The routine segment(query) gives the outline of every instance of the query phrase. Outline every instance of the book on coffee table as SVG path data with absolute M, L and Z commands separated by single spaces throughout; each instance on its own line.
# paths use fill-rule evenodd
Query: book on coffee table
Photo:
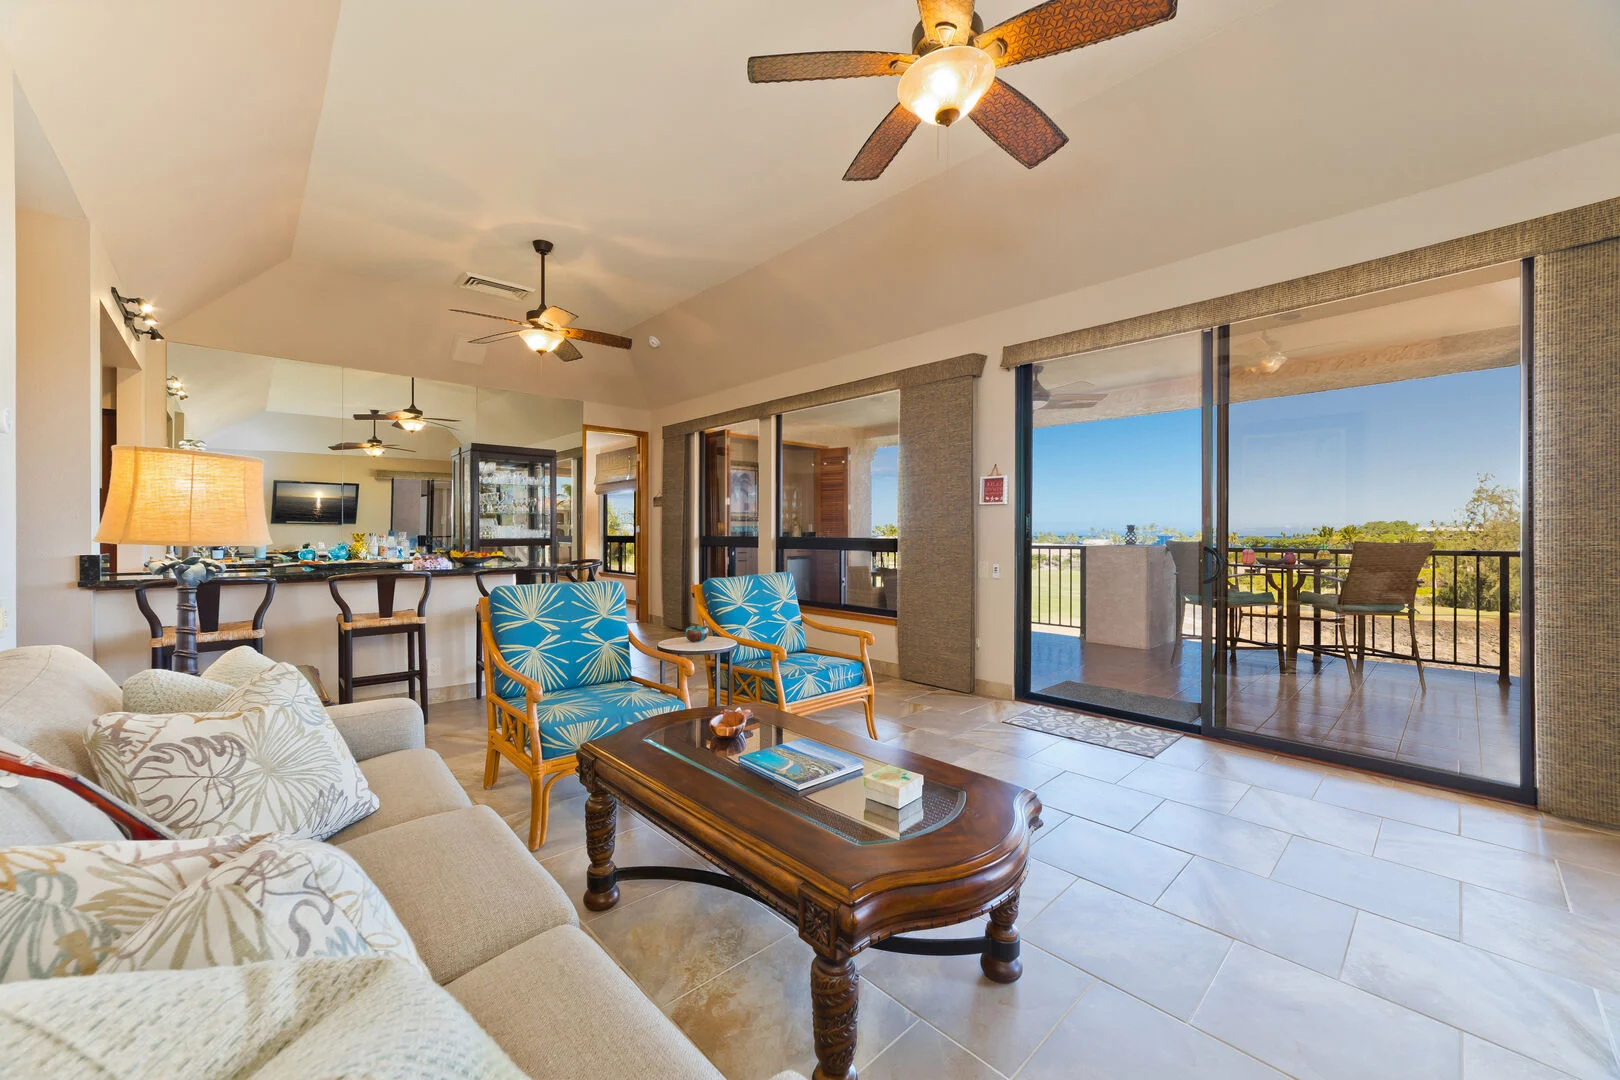
M 806 738 L 797 738 L 772 747 L 764 747 L 741 754 L 736 760 L 738 764 L 783 786 L 800 793 L 861 773 L 864 767 L 863 759 Z

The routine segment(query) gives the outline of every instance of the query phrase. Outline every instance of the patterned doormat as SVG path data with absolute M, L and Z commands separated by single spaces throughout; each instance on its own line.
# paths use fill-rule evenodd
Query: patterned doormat
M 1031 706 L 1025 713 L 1002 720 L 1006 724 L 1151 758 L 1155 757 L 1181 738 L 1180 734 L 1158 728 L 1044 706 Z

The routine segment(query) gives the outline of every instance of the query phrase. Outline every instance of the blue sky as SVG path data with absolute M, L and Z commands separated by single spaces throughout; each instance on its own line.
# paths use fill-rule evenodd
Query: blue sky
M 874 527 L 882 525 L 896 525 L 898 521 L 898 446 L 885 446 L 874 451 L 871 471 L 871 493 L 872 523 Z
M 1420 525 L 1454 518 L 1474 489 L 1477 473 L 1492 472 L 1500 483 L 1520 488 L 1520 370 L 1517 366 L 1235 404 L 1230 410 L 1231 529 L 1240 534 L 1263 535 L 1402 518 Z M 1035 532 L 1086 533 L 1094 529 L 1122 532 L 1128 522 L 1197 532 L 1201 514 L 1200 416 L 1197 409 L 1178 412 L 1035 429 L 1032 515 Z

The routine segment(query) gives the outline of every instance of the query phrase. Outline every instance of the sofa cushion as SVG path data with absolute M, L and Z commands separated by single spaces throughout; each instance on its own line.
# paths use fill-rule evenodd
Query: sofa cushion
M 682 699 L 631 680 L 626 680 L 547 693 L 537 704 L 536 715 L 540 726 L 542 758 L 551 758 L 572 755 L 582 743 L 611 734 L 636 721 L 658 714 L 685 709 L 688 705 Z M 521 713 L 526 709 L 526 700 L 521 693 L 514 699 L 506 700 Z
M 177 712 L 201 713 L 215 710 L 237 689 L 234 685 L 166 669 L 145 669 L 134 674 L 124 682 L 122 689 L 122 711 L 151 714 Z
M 794 579 L 788 572 L 774 574 L 711 578 L 701 584 L 704 606 L 711 618 L 730 636 L 777 645 L 790 654 L 803 650 L 806 643 Z M 769 654 L 758 648 L 742 646 L 733 651 L 732 662 L 740 666 L 769 665 Z
M 722 1074 L 583 931 L 573 926 L 559 926 L 501 954 L 448 985 L 449 991 L 527 1074 L 537 1077 L 656 1077 L 660 1080 L 720 1080 Z
M 560 925 L 578 923 L 574 908 L 559 886 L 528 852 L 511 828 L 488 806 L 476 806 L 413 820 L 348 841 L 343 848 L 384 892 L 434 978 L 444 984 L 541 932 Z
M 313 1077 L 366 1077 L 378 1080 L 462 1080 L 467 1077 L 522 1080 L 517 1067 L 454 1000 L 411 964 L 397 959 L 369 957 L 271 962 L 194 971 L 152 971 L 0 986 L 0 1039 L 9 1076 L 77 1080 L 147 1077 L 254 1077 L 258 1080 L 290 1080 Z
M 550 691 L 628 680 L 631 673 L 624 587 L 615 581 L 498 586 L 489 593 L 490 628 L 502 657 L 513 669 Z M 496 669 L 496 692 L 500 697 L 522 699 L 524 692 L 515 680 Z
M 96 718 L 85 738 L 101 782 L 114 795 L 129 802 L 178 835 L 203 836 L 243 832 L 280 832 L 321 840 L 378 809 L 378 800 L 307 680 L 290 664 L 276 664 L 238 690 L 213 713 L 150 715 L 115 712 Z
M 0 847 L 52 844 L 74 841 L 119 840 L 122 834 L 111 818 L 75 793 L 51 781 L 0 773 Z M 31 753 L 20 745 L 0 736 L 0 751 L 22 758 Z
M 402 750 L 419 749 L 425 745 L 424 720 L 421 707 L 409 697 L 389 697 L 329 705 L 327 711 L 355 758 L 361 762 L 369 758 Z
M 0 652 L 0 733 L 32 751 L 53 764 L 84 776 L 95 775 L 84 741 L 85 727 L 97 716 L 121 708 L 121 693 L 116 683 L 89 658 L 65 646 L 28 646 Z
M 437 752 L 424 749 L 398 751 L 360 761 L 359 767 L 380 803 L 378 810 L 328 838 L 331 843 L 342 845 L 358 837 L 419 818 L 469 807 L 473 803 Z

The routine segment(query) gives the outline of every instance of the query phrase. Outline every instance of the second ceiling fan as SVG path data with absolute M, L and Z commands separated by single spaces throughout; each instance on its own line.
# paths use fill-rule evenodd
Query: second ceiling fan
M 1049 0 L 985 30 L 971 0 L 917 0 L 921 20 L 913 32 L 911 52 L 833 51 L 754 56 L 748 59 L 748 77 L 754 83 L 890 76 L 900 76 L 899 102 L 873 131 L 843 176 L 846 181 L 873 180 L 882 174 L 921 122 L 947 127 L 966 115 L 1004 151 L 1030 169 L 1067 144 L 1067 136 L 1027 98 L 997 77 L 997 69 L 1087 46 L 1174 18 L 1177 0 Z
M 571 326 L 577 316 L 565 309 L 546 305 L 546 258 L 555 248 L 549 240 L 538 239 L 533 242 L 534 250 L 541 255 L 541 286 L 540 306 L 526 313 L 524 320 L 461 309 L 450 309 L 456 313 L 467 314 L 508 323 L 518 328 L 473 339 L 468 344 L 487 344 L 517 336 L 528 348 L 538 353 L 549 353 L 566 362 L 579 359 L 582 355 L 573 344 L 574 340 L 627 350 L 633 345 L 631 339 L 618 335 Z

